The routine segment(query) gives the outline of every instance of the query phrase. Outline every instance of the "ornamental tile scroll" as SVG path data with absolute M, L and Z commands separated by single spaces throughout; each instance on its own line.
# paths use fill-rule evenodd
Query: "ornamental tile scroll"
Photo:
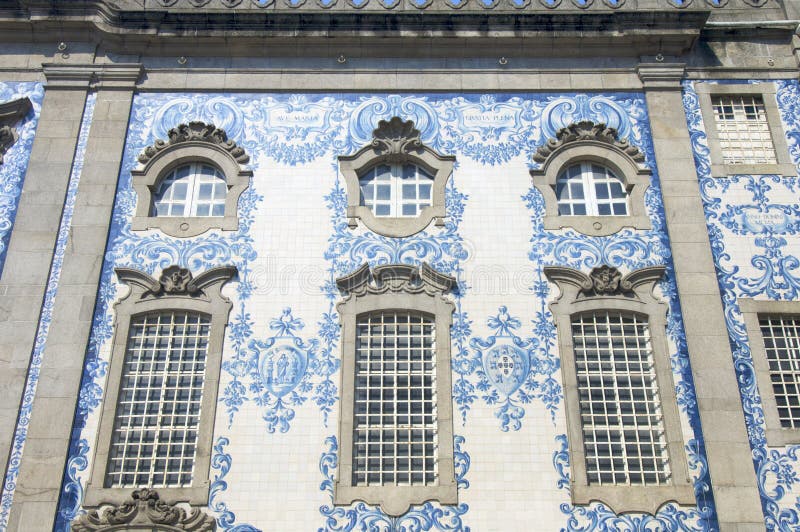
M 118 530 L 150 532 L 156 530 L 167 532 L 208 532 L 216 530 L 216 520 L 198 508 L 188 510 L 161 500 L 157 491 L 147 488 L 133 490 L 130 498 L 119 505 L 102 510 L 92 510 L 73 521 L 72 532 L 96 532 Z

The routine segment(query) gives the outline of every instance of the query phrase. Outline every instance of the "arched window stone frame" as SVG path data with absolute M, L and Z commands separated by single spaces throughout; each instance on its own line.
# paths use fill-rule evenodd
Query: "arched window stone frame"
M 644 199 L 645 192 L 649 185 L 652 172 L 644 164 L 644 156 L 637 148 L 618 138 L 617 130 L 600 123 L 582 120 L 558 131 L 556 138 L 548 140 L 546 144 L 538 149 L 533 158 L 535 162 L 541 163 L 541 168 L 530 171 L 533 184 L 543 195 L 545 204 L 543 223 L 545 229 L 550 230 L 569 228 L 590 236 L 605 236 L 613 234 L 625 227 L 647 230 L 651 228 L 651 222 L 646 210 Z M 556 187 L 559 175 L 570 166 L 580 162 L 594 162 L 609 168 L 621 179 L 628 196 L 629 211 L 627 216 L 571 216 L 559 215 Z
M 544 272 L 548 279 L 558 286 L 561 295 L 549 305 L 556 323 L 565 397 L 571 472 L 570 479 L 570 491 L 573 505 L 586 505 L 594 501 L 601 501 L 616 513 L 641 512 L 655 514 L 660 507 L 671 501 L 681 504 L 694 505 L 696 500 L 688 469 L 666 336 L 666 322 L 668 306 L 653 294 L 656 283 L 663 277 L 665 270 L 663 266 L 648 267 L 631 272 L 624 276 L 615 268 L 601 265 L 588 274 L 566 267 L 545 267 Z M 665 436 L 671 475 L 671 485 L 595 485 L 588 482 L 575 357 L 572 334 L 572 317 L 580 314 L 612 309 L 647 316 L 661 406 Z
M 25 117 L 32 108 L 32 104 L 29 98 L 26 97 L 0 104 L 0 165 L 3 165 L 4 156 L 15 142 L 18 140 L 18 135 L 14 127 L 19 122 Z
M 119 281 L 130 288 L 129 292 L 114 305 L 115 332 L 94 457 L 91 476 L 87 484 L 83 507 L 92 508 L 102 505 L 120 505 L 130 498 L 132 488 L 104 488 L 117 405 L 131 322 L 135 316 L 164 311 L 185 311 L 201 313 L 210 316 L 210 326 L 193 476 L 191 487 L 159 488 L 171 500 L 188 503 L 193 506 L 204 506 L 208 504 L 211 449 L 225 329 L 233 303 L 221 293 L 223 285 L 237 275 L 236 266 L 223 266 L 210 269 L 193 278 L 190 270 L 177 266 L 171 266 L 164 269 L 158 279 L 138 270 L 127 268 L 115 268 Z
M 406 237 L 422 231 L 435 219 L 437 225 L 443 225 L 446 214 L 445 205 L 445 191 L 447 182 L 452 173 L 455 157 L 440 154 L 423 144 L 420 138 L 420 131 L 414 128 L 414 121 L 404 121 L 398 117 L 394 117 L 387 121 L 381 120 L 373 133 L 373 141 L 351 156 L 339 156 L 340 170 L 345 180 L 348 200 L 347 210 L 348 224 L 351 228 L 355 228 L 359 219 L 370 229 L 382 235 L 392 237 Z M 361 205 L 361 194 L 359 178 L 366 170 L 382 163 L 389 164 L 404 164 L 409 163 L 419 165 L 434 176 L 432 191 L 432 204 L 424 208 L 417 217 L 376 217 L 368 207 Z
M 387 515 L 397 516 L 406 513 L 411 505 L 433 500 L 445 505 L 456 505 L 458 501 L 454 467 L 451 368 L 451 329 L 454 304 L 443 296 L 456 285 L 453 277 L 440 273 L 424 263 L 417 267 L 404 264 L 380 265 L 371 270 L 367 263 L 351 274 L 338 278 L 335 283 L 345 297 L 337 306 L 341 321 L 342 339 L 342 392 L 339 434 L 340 448 L 338 477 L 334 486 L 334 504 L 349 505 L 358 500 L 380 506 Z M 355 380 L 356 323 L 359 315 L 383 310 L 420 311 L 435 317 L 437 424 L 438 446 L 437 450 L 438 482 L 432 486 L 407 485 L 354 486 L 352 482 Z
M 158 229 L 171 236 L 188 237 L 199 235 L 211 229 L 234 231 L 238 229 L 238 202 L 241 195 L 248 186 L 253 173 L 240 166 L 249 162 L 249 156 L 233 141 L 228 140 L 225 131 L 211 124 L 196 121 L 177 126 L 169 131 L 167 141 L 160 140 L 145 149 L 138 159 L 143 166 L 132 171 L 132 184 L 137 196 L 137 204 L 132 223 L 132 230 Z M 193 162 L 203 162 L 218 168 L 226 178 L 227 190 L 224 216 L 172 217 L 152 215 L 154 196 L 164 178 L 175 168 Z

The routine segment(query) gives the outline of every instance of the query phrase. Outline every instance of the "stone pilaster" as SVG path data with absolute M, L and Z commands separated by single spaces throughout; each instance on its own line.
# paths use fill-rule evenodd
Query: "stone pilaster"
M 71 72 L 67 78 L 45 68 L 48 85 L 44 99 L 14 226 L 10 240 L 0 286 L 0 464 L 5 475 L 16 422 L 33 346 L 67 187 L 91 74 L 86 72 Z
M 80 73 L 90 79 L 97 90 L 96 103 L 81 174 L 67 248 L 64 256 L 59 285 L 54 304 L 48 340 L 43 353 L 38 386 L 33 405 L 9 523 L 10 530 L 50 530 L 53 526 L 80 383 L 85 354 L 90 333 L 94 303 L 98 287 L 134 89 L 141 72 L 141 65 L 89 65 L 73 67 L 56 66 L 50 71 L 58 74 L 58 82 Z M 52 206 L 54 227 L 48 228 L 54 240 L 64 199 L 63 194 L 59 197 L 58 207 Z M 75 128 L 69 130 L 73 152 L 81 116 L 76 112 Z M 35 321 L 42 301 L 39 295 L 38 305 L 28 318 Z M 71 168 L 68 163 L 62 170 L 65 185 Z M 41 267 L 44 281 L 50 263 L 47 259 Z M 81 98 L 86 96 L 84 88 Z
M 763 530 L 764 521 L 753 463 L 715 270 L 682 99 L 681 83 L 684 73 L 684 64 L 640 64 L 638 72 L 644 86 L 673 257 L 700 417 L 704 435 L 713 492 L 722 531 Z

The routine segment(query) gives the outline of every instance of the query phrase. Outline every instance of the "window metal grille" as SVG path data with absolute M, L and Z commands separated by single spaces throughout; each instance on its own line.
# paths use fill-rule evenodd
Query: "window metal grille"
M 174 311 L 148 314 L 132 318 L 121 379 L 120 390 L 113 431 L 105 487 L 181 487 L 190 485 L 193 473 L 211 319 L 204 314 Z
M 435 345 L 435 321 L 426 314 L 396 311 L 382 311 L 359 316 L 357 320 L 353 455 L 353 485 L 431 485 L 437 482 L 436 450 L 438 445 L 437 436 Z
M 569 167 L 558 178 L 556 188 L 556 194 L 558 198 L 559 214 L 571 216 L 585 215 L 596 216 L 628 216 L 628 196 L 620 179 L 608 168 L 595 164 L 584 162 Z
M 200 163 L 194 163 L 181 166 L 172 171 L 162 182 L 155 196 L 154 206 L 155 216 L 194 217 L 224 216 L 227 186 L 224 176 L 214 167 Z
M 403 165 L 379 165 L 369 170 L 359 179 L 361 190 L 362 205 L 370 208 L 375 216 L 384 217 L 417 217 L 424 207 L 432 205 L 432 189 L 434 178 L 431 174 L 421 167 L 411 164 Z
M 602 485 L 662 485 L 668 482 L 670 475 L 665 434 L 647 319 L 633 314 L 614 311 L 599 311 L 572 317 L 572 329 L 588 483 Z
M 800 428 L 800 316 L 782 315 L 759 316 L 759 323 L 764 341 L 769 370 L 781 426 L 785 428 Z
M 712 103 L 724 164 L 777 164 L 776 155 L 770 132 L 769 125 L 762 97 L 757 95 L 720 95 L 712 97 Z

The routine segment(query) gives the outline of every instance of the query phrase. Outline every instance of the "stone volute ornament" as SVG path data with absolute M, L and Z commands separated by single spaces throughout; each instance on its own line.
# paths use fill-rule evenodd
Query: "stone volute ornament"
M 3 164 L 5 154 L 16 141 L 17 137 L 16 133 L 12 127 L 8 126 L 2 126 L 0 129 L 0 164 Z
M 357 270 L 349 274 L 336 279 L 337 288 L 345 294 L 360 296 L 366 294 L 381 294 L 393 292 L 401 292 L 414 294 L 424 292 L 432 295 L 445 293 L 452 289 L 456 283 L 455 278 L 437 271 L 426 263 L 422 263 L 418 266 L 403 264 L 392 264 L 382 265 L 371 268 L 366 262 Z
M 188 510 L 161 500 L 157 491 L 147 488 L 142 488 L 132 492 L 130 499 L 117 506 L 100 510 L 92 510 L 74 520 L 71 527 L 72 532 L 140 531 L 145 532 L 208 532 L 216 530 L 215 519 L 198 508 Z
M 644 155 L 637 147 L 630 145 L 626 139 L 620 139 L 617 130 L 602 123 L 597 123 L 590 121 L 580 121 L 569 125 L 557 131 L 556 138 L 549 139 L 545 145 L 539 147 L 533 158 L 535 162 L 541 163 L 547 160 L 553 153 L 567 144 L 583 141 L 594 141 L 614 147 L 622 151 L 637 163 L 644 163 L 645 159 Z
M 5 155 L 11 147 L 18 139 L 18 135 L 13 126 L 23 119 L 32 108 L 32 103 L 28 97 L 0 104 L 0 165 L 3 164 Z
M 145 148 L 138 158 L 139 163 L 145 164 L 163 150 L 168 147 L 183 143 L 198 142 L 216 145 L 224 149 L 240 164 L 245 164 L 249 161 L 249 157 L 243 148 L 237 145 L 235 141 L 229 140 L 225 131 L 212 124 L 199 121 L 192 121 L 187 124 L 183 123 L 169 130 L 167 141 L 159 139 L 153 144 Z
M 576 288 L 576 295 L 580 298 L 614 297 L 627 298 L 638 298 L 642 295 L 636 292 L 640 287 L 654 284 L 663 277 L 665 270 L 664 266 L 654 266 L 639 269 L 624 275 L 616 268 L 608 265 L 601 265 L 592 269 L 589 274 L 568 267 L 550 266 L 544 268 L 545 275 L 552 281 L 560 286 L 569 285 Z
M 115 270 L 119 279 L 126 284 L 134 284 L 143 290 L 143 297 L 156 297 L 164 295 L 183 295 L 192 296 L 201 295 L 205 288 L 223 279 L 227 280 L 235 277 L 237 270 L 232 266 L 223 266 L 209 269 L 194 278 L 190 270 L 176 265 L 172 265 L 164 269 L 157 279 L 141 271 L 130 268 L 119 268 Z

